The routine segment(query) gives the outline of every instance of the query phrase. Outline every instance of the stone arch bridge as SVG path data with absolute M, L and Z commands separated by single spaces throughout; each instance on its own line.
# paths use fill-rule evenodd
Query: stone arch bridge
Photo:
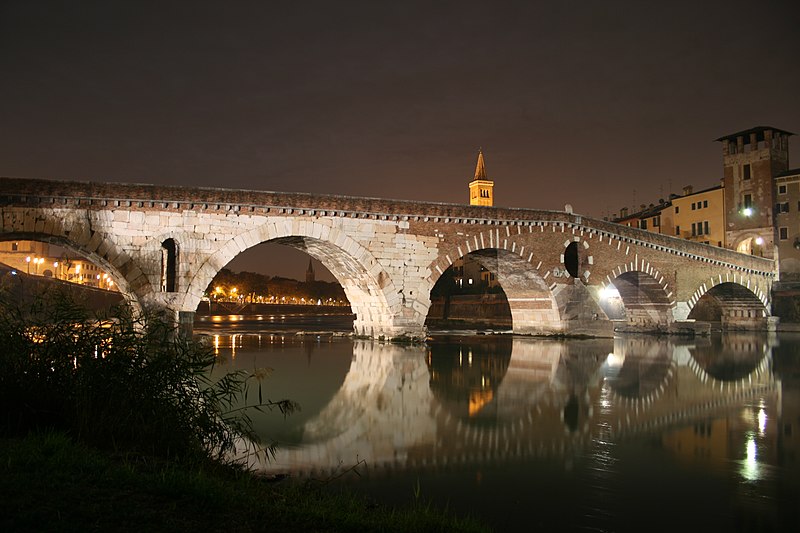
M 509 300 L 515 333 L 611 335 L 613 315 L 603 303 L 604 290 L 613 283 L 625 305 L 627 328 L 669 330 L 689 323 L 696 307 L 714 308 L 723 326 L 766 328 L 770 318 L 774 263 L 764 259 L 563 212 L 489 207 L 308 194 L 12 178 L 0 178 L 0 240 L 24 239 L 44 241 L 65 246 L 103 267 L 134 306 L 158 309 L 189 327 L 201 297 L 216 273 L 238 254 L 265 241 L 297 247 L 323 263 L 342 285 L 354 311 L 356 334 L 377 337 L 423 336 L 432 287 L 453 262 L 467 254 L 495 273 Z

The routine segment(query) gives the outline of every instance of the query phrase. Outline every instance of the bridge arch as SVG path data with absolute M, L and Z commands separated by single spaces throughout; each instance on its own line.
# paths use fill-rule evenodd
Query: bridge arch
M 455 259 L 470 258 L 495 275 L 507 298 L 512 318 L 512 326 L 515 333 L 541 334 L 560 333 L 563 328 L 558 302 L 555 296 L 545 280 L 551 272 L 540 273 L 541 261 L 534 264 L 535 259 L 532 252 L 526 252 L 525 248 L 507 240 L 502 247 L 484 244 L 490 240 L 491 231 L 486 236 L 480 235 L 467 240 L 462 244 L 453 247 L 446 253 L 441 253 L 438 259 L 429 267 L 431 274 L 428 280 L 428 295 L 447 269 L 453 265 Z M 562 276 L 560 270 L 557 275 Z
M 770 316 L 768 296 L 751 280 L 740 277 L 738 281 L 723 281 L 721 276 L 717 279 L 712 278 L 696 289 L 689 300 L 689 319 L 719 324 L 721 329 L 767 329 L 767 323 Z
M 628 264 L 613 269 L 614 277 L 608 276 L 609 284 L 604 284 L 599 291 L 599 302 L 601 307 L 611 319 L 619 319 L 623 317 L 622 310 L 617 307 L 620 302 L 624 306 L 624 317 L 630 325 L 647 328 L 666 328 L 671 320 L 672 309 L 676 303 L 671 299 L 672 293 L 667 282 L 658 270 L 646 271 L 635 269 L 629 269 Z
M 78 241 L 56 231 L 7 231 L 4 226 L 0 236 L 0 241 L 6 242 L 13 241 L 32 241 L 55 245 L 64 248 L 98 266 L 108 274 L 125 302 L 135 315 L 141 315 L 144 308 L 143 298 L 151 291 L 142 272 L 126 252 L 109 239 L 100 237 L 96 232 L 87 243 L 82 245 Z M 46 226 L 55 228 L 55 224 Z M 70 234 L 76 234 L 74 229 Z
M 256 245 L 267 242 L 286 245 L 305 252 L 322 263 L 341 284 L 355 315 L 354 330 L 357 335 L 394 337 L 408 329 L 396 323 L 401 313 L 396 310 L 402 303 L 402 296 L 381 264 L 370 252 L 342 231 L 315 221 L 305 221 L 300 224 L 286 224 L 266 223 L 245 232 L 223 244 L 206 258 L 189 281 L 182 308 L 187 311 L 196 309 L 204 292 L 216 274 L 240 253 Z

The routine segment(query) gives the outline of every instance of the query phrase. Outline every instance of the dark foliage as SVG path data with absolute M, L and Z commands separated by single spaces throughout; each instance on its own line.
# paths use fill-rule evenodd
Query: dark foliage
M 93 316 L 67 296 L 56 294 L 38 298 L 32 308 L 21 309 L 0 290 L 0 337 L 4 342 L 0 355 L 0 435 L 23 435 L 33 430 L 54 429 L 67 432 L 75 438 L 101 448 L 193 461 L 214 460 L 229 461 L 234 451 L 244 443 L 257 443 L 246 408 L 240 407 L 250 395 L 258 396 L 251 408 L 276 408 L 288 413 L 296 406 L 290 401 L 262 402 L 261 379 L 268 374 L 260 371 L 227 373 L 218 379 L 211 379 L 215 358 L 210 348 L 195 340 L 180 337 L 172 327 L 154 317 L 135 319 L 124 307 L 116 308 L 106 317 Z

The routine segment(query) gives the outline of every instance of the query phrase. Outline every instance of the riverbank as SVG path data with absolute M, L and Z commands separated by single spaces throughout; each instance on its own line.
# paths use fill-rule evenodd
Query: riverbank
M 405 507 L 391 508 L 327 487 L 322 482 L 301 484 L 295 482 L 270 480 L 230 467 L 186 467 L 159 459 L 137 456 L 122 456 L 96 451 L 74 442 L 61 433 L 51 433 L 19 439 L 0 439 L 0 531 L 187 531 L 191 530 L 220 531 L 487 531 L 484 527 L 471 520 L 458 518 L 414 500 L 413 491 L 409 486 L 409 502 Z
M 197 316 L 253 315 L 277 315 L 281 314 L 298 315 L 330 315 L 353 316 L 350 306 L 316 305 L 284 304 L 246 303 L 238 304 L 234 302 L 218 302 L 204 301 L 199 304 L 196 312 Z

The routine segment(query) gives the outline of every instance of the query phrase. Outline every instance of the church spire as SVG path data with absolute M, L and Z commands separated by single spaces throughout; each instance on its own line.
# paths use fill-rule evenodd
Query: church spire
M 475 173 L 474 180 L 487 180 L 486 174 L 485 165 L 482 149 L 479 149 L 479 151 Z
M 312 261 L 310 258 L 308 268 L 306 272 L 306 282 L 309 283 L 315 282 L 315 274 L 313 266 Z
M 493 190 L 494 182 L 488 179 L 485 167 L 485 163 L 482 149 L 479 149 L 478 157 L 474 176 L 473 180 L 469 183 L 469 191 L 470 205 L 490 206 L 494 206 Z

